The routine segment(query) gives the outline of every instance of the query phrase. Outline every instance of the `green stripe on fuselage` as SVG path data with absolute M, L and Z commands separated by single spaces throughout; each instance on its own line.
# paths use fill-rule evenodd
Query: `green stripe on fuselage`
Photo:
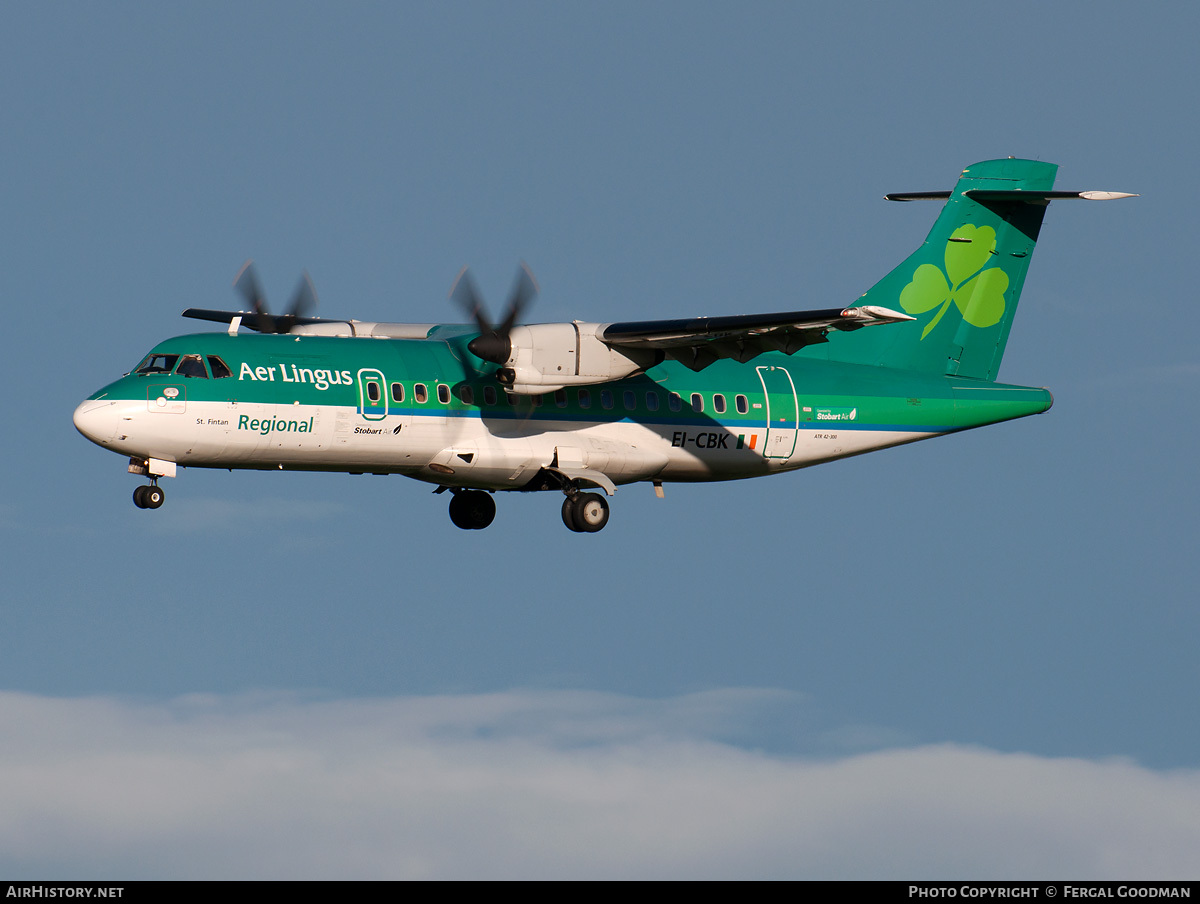
M 840 429 L 869 429 L 941 433 L 975 427 L 1046 411 L 1053 401 L 1048 390 L 770 353 L 744 364 L 724 359 L 697 373 L 669 360 L 636 377 L 586 387 L 591 406 L 581 407 L 579 388 L 566 389 L 566 405 L 559 408 L 553 392 L 542 395 L 540 406 L 523 397 L 510 406 L 494 377 L 495 367 L 487 363 L 474 370 L 464 344 L 473 334 L 447 330 L 459 334 L 444 341 L 213 333 L 192 334 L 168 339 L 153 348 L 155 354 L 220 356 L 234 375 L 222 379 L 130 374 L 101 389 L 93 398 L 145 400 L 158 385 L 183 385 L 188 401 L 238 402 L 271 405 L 326 405 L 361 409 L 359 371 L 370 368 L 385 375 L 384 400 L 390 399 L 392 382 L 404 387 L 403 403 L 386 402 L 388 414 L 473 417 L 497 420 L 519 419 L 527 430 L 531 422 L 686 424 L 721 425 L 732 431 L 764 424 L 767 410 L 780 411 L 791 405 L 790 394 L 766 399 L 756 367 L 786 367 L 795 386 L 799 429 L 825 428 L 832 419 Z M 498 404 L 485 404 L 484 386 L 496 387 Z M 702 395 L 704 412 L 694 412 L 689 401 L 694 392 Z M 682 399 L 681 411 L 671 411 L 667 393 L 677 393 Z M 425 385 L 428 401 L 416 403 L 414 385 Z M 451 387 L 449 403 L 439 402 L 438 385 Z M 647 408 L 646 393 L 658 394 L 658 410 Z M 601 407 L 601 392 L 612 392 L 612 409 Z M 714 411 L 714 395 L 724 395 L 726 411 Z M 625 409 L 625 392 L 634 392 L 634 409 Z M 747 398 L 747 412 L 737 412 L 738 395 Z M 463 402 L 461 388 L 470 386 L 473 402 Z

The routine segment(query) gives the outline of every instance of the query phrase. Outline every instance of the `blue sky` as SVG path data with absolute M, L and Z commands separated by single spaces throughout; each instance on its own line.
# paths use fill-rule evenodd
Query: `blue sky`
M 1200 843 L 1196 641 L 1196 320 L 1192 275 L 1197 11 L 1183 5 L 744 4 L 84 4 L 8 4 L 0 34 L 3 371 L 11 399 L 1 519 L 5 587 L 0 645 L 0 852 L 4 875 L 321 876 L 1195 876 Z M 497 305 L 525 259 L 543 287 L 532 319 L 618 320 L 830 307 L 852 301 L 923 240 L 935 205 L 884 203 L 884 192 L 947 189 L 967 164 L 1010 154 L 1060 163 L 1058 188 L 1140 191 L 1136 201 L 1052 205 L 999 376 L 1053 389 L 1056 407 L 1040 416 L 752 483 L 622 488 L 602 535 L 567 533 L 549 494 L 503 498 L 487 532 L 458 532 L 428 486 L 393 477 L 184 471 L 157 513 L 134 508 L 124 462 L 74 433 L 72 408 L 165 337 L 195 330 L 181 309 L 233 305 L 232 278 L 251 256 L 278 308 L 307 268 L 328 316 L 425 322 L 456 317 L 445 295 L 463 263 Z M 742 788 L 747 811 L 731 826 L 722 788 Z M 346 822 L 373 828 L 331 845 Z M 269 833 L 292 843 L 256 849 Z

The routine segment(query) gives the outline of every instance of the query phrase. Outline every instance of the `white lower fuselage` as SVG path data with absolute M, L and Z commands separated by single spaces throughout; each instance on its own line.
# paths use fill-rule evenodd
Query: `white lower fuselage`
M 168 460 L 184 467 L 319 470 L 397 474 L 449 486 L 467 486 L 497 490 L 521 488 L 543 468 L 554 465 L 602 472 L 617 485 L 641 480 L 692 481 L 737 479 L 793 469 L 937 435 L 928 431 L 859 429 L 856 425 L 788 421 L 778 426 L 727 426 L 701 416 L 682 423 L 677 416 L 659 423 L 647 419 L 583 423 L 576 419 L 555 420 L 552 409 L 539 408 L 535 417 L 440 414 L 387 414 L 366 418 L 355 407 L 323 405 L 280 405 L 239 402 L 190 402 L 175 406 L 141 402 L 95 400 L 80 405 L 75 421 L 86 435 L 115 452 L 136 458 Z

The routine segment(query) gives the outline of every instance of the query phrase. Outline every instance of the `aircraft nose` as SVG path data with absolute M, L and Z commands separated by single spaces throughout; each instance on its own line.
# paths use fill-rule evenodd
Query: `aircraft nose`
M 112 439 L 116 431 L 118 419 L 115 402 L 103 400 L 89 400 L 80 404 L 75 410 L 73 416 L 74 425 L 83 436 L 98 444 L 108 444 Z

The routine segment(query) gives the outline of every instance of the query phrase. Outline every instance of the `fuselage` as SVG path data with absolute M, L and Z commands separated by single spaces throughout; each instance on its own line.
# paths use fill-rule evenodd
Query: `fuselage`
M 167 461 L 182 467 L 311 470 L 399 474 L 446 486 L 493 490 L 528 489 L 547 466 L 603 473 L 613 483 L 725 480 L 761 476 L 1045 411 L 1053 403 L 1048 390 L 824 360 L 804 354 L 765 353 L 745 364 L 723 359 L 697 373 L 669 359 L 632 378 L 534 395 L 509 395 L 495 378 L 495 369 L 465 350 L 476 330 L 442 325 L 421 340 L 212 333 L 179 336 L 157 344 L 140 368 L 95 392 L 75 412 L 76 427 L 95 443 L 132 459 Z

